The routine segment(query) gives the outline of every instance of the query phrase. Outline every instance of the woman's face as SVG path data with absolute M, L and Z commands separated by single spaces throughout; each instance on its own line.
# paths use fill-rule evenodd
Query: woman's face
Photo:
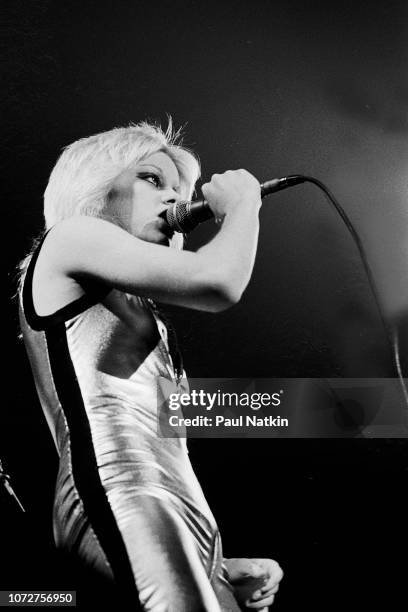
M 166 246 L 170 245 L 173 233 L 160 215 L 171 205 L 180 201 L 180 177 L 176 166 L 170 157 L 164 152 L 157 152 L 145 158 L 134 167 L 123 172 L 115 179 L 109 194 L 109 209 L 112 214 L 120 219 L 121 224 L 133 235 L 143 240 Z

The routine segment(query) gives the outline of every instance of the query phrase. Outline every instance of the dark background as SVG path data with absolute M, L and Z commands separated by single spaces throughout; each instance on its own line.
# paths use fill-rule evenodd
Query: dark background
M 24 516 L 1 490 L 1 589 L 78 588 L 80 604 L 85 608 L 86 588 L 67 569 L 52 548 L 51 505 L 57 458 L 38 401 L 18 332 L 16 310 L 12 302 L 14 268 L 42 227 L 42 195 L 51 169 L 62 147 L 78 138 L 146 118 L 165 123 L 169 112 L 177 126 L 186 124 L 185 144 L 195 149 L 201 158 L 204 182 L 212 173 L 245 166 L 261 180 L 296 173 L 312 174 L 330 187 L 346 210 L 365 244 L 387 320 L 399 328 L 403 364 L 407 359 L 407 258 L 408 82 L 407 59 L 408 10 L 405 0 L 371 2 L 275 1 L 259 0 L 207 2 L 191 1 L 27 1 L 2 1 L 3 132 L 2 137 L 3 236 L 6 243 L 6 314 L 4 330 L 4 398 L 0 418 L 0 456 L 27 511 Z M 407 453 L 405 440 L 365 440 L 350 432 L 350 439 L 191 440 L 191 458 L 222 531 L 226 556 L 274 557 L 287 572 L 273 609 L 284 611 L 306 607 L 318 610 L 372 605 L 382 600 L 389 610 L 404 610 L 403 577 L 406 572 L 406 517 Z M 356 250 L 343 224 L 315 187 L 305 185 L 268 197 L 262 210 L 259 249 L 253 277 L 240 304 L 218 316 L 172 308 L 189 375 L 199 377 L 395 377 L 385 334 Z M 188 238 L 188 248 L 196 248 L 215 231 L 210 223 Z

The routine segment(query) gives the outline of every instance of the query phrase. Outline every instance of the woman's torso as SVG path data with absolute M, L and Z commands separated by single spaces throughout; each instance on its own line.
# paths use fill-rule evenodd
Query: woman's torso
M 151 302 L 93 282 L 81 283 L 78 289 L 78 297 L 51 314 L 38 316 L 33 299 L 33 277 L 41 243 L 28 266 L 21 294 L 20 320 L 23 336 L 31 364 L 39 397 L 59 454 L 63 457 L 72 452 L 72 446 L 92 445 L 95 455 L 101 480 L 109 499 L 120 505 L 120 514 L 126 521 L 126 514 L 131 511 L 132 496 L 144 493 L 165 499 L 179 508 L 181 513 L 199 516 L 211 530 L 216 529 L 216 524 L 191 466 L 184 437 L 162 437 L 159 426 L 159 418 L 163 400 L 162 387 L 171 384 L 180 390 L 189 389 L 185 377 L 178 381 L 168 346 L 167 330 Z M 36 291 L 52 291 L 53 287 L 36 285 Z

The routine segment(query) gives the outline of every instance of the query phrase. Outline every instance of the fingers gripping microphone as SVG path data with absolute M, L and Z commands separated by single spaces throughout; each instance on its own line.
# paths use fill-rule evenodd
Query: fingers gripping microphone
M 215 217 L 208 203 L 204 200 L 194 201 L 195 202 L 186 201 L 182 201 L 168 208 L 163 216 L 171 229 L 176 232 L 187 233 L 191 232 L 196 226 L 205 221 Z M 270 180 L 260 185 L 262 198 L 270 194 L 304 182 L 305 178 L 301 175 L 293 175 L 289 176 Z

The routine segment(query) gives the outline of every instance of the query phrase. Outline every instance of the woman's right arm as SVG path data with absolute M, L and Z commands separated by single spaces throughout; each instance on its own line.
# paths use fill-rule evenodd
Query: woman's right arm
M 258 214 L 261 202 L 259 182 L 244 169 L 213 176 L 211 181 L 201 188 L 216 217 L 223 217 L 223 223 L 219 232 L 211 241 L 196 252 L 181 251 L 140 240 L 112 223 L 96 218 L 81 216 L 73 217 L 61 222 L 55 226 L 46 241 L 47 260 L 52 262 L 53 274 L 63 275 L 78 281 L 85 278 L 98 279 L 117 289 L 128 293 L 147 297 L 166 303 L 215 312 L 222 310 L 237 302 L 248 283 L 252 272 L 256 251 L 259 227 Z

